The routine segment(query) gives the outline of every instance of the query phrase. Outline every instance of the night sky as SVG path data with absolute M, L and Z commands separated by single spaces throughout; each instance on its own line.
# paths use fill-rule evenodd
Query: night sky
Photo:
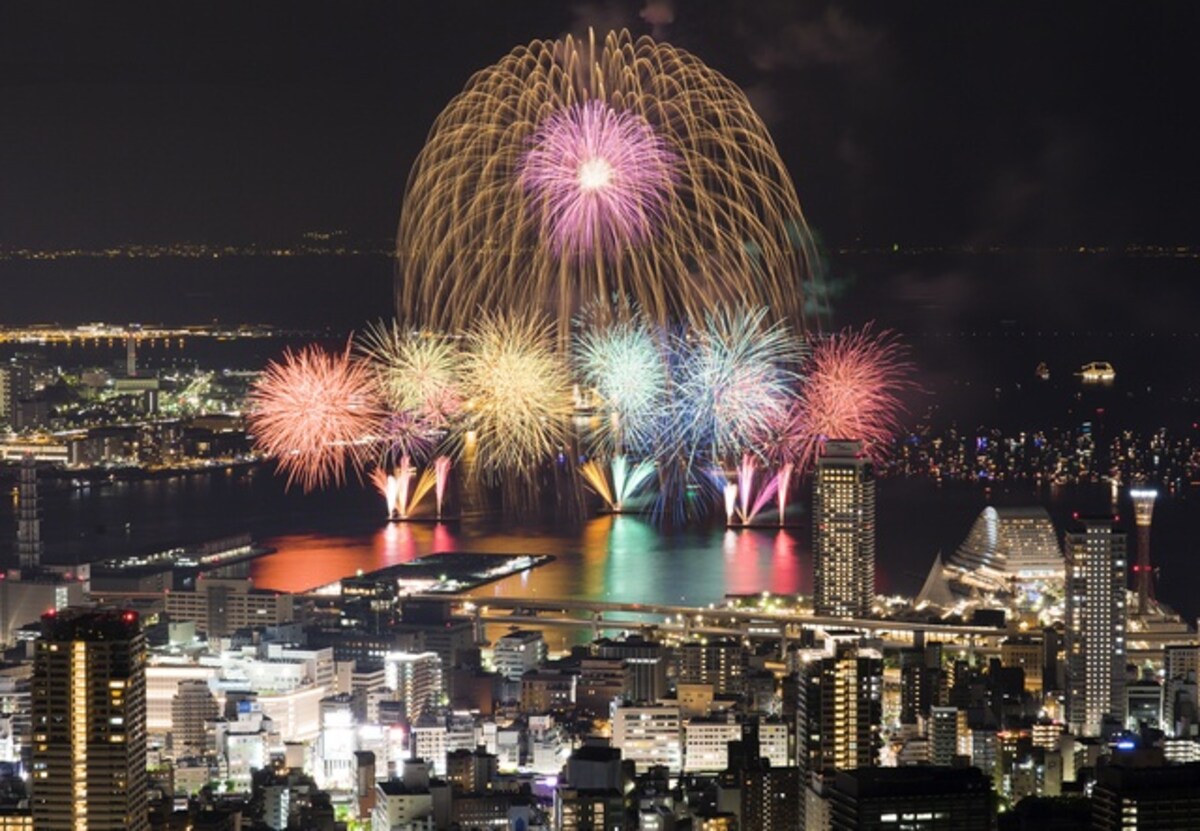
M 692 51 L 742 86 L 765 119 L 792 173 L 810 224 L 825 246 L 1003 246 L 1023 249 L 1065 246 L 1200 245 L 1200 129 L 1195 122 L 1200 4 L 884 2 L 865 4 L 763 0 L 740 2 L 394 2 L 115 4 L 8 1 L 0 5 L 0 248 L 58 249 L 139 243 L 292 244 L 308 231 L 345 230 L 349 239 L 386 248 L 395 228 L 407 172 L 435 116 L 471 75 L 522 42 L 596 28 L 628 27 Z M 388 311 L 391 264 L 376 260 L 301 268 L 249 262 L 200 273 L 192 264 L 40 264 L 0 259 L 0 320 L 189 317 L 177 301 L 185 296 L 196 315 L 338 323 Z M 1183 320 L 1180 308 L 1199 301 L 1196 259 L 1168 268 L 1136 258 L 1060 270 L 1036 258 L 1023 260 L 1006 279 L 1006 290 L 1053 291 L 1058 278 L 1064 298 L 1092 289 L 1092 312 L 1117 307 L 1138 326 Z M 964 260 L 868 267 L 832 256 L 834 278 L 859 276 L 843 301 L 863 313 L 944 294 L 943 316 L 972 315 L 996 301 L 996 264 L 976 269 Z

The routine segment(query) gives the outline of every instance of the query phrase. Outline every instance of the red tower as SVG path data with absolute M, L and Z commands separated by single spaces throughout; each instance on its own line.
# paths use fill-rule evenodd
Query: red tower
M 1147 613 L 1148 601 L 1154 598 L 1153 583 L 1153 574 L 1150 557 L 1150 530 L 1154 506 L 1158 491 L 1152 489 L 1136 488 L 1129 492 L 1134 505 L 1135 521 L 1137 532 L 1137 561 L 1133 568 L 1138 596 L 1138 614 L 1143 616 Z

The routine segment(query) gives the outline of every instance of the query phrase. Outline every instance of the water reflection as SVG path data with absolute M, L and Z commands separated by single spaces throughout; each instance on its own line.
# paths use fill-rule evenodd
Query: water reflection
M 556 561 L 535 570 L 481 587 L 472 594 L 478 597 L 579 597 L 619 602 L 704 604 L 721 600 L 727 593 L 755 594 L 766 590 L 780 595 L 797 591 L 804 584 L 802 562 L 807 555 L 789 531 L 704 529 L 664 532 L 645 519 L 630 515 L 609 515 L 590 520 L 576 533 L 554 533 L 545 529 L 495 530 L 422 523 L 393 523 L 369 536 L 285 535 L 266 541 L 278 551 L 253 562 L 251 569 L 257 586 L 287 591 L 301 591 L 333 582 L 346 575 L 407 561 L 437 551 L 527 552 L 553 554 Z

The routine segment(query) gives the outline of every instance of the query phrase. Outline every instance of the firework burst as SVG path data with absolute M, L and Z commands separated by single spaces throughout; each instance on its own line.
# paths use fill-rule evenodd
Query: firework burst
M 800 324 L 805 300 L 803 287 L 815 256 L 792 181 L 764 125 L 741 90 L 690 53 L 622 31 L 598 38 L 532 42 L 478 73 L 438 117 L 408 179 L 397 237 L 396 313 L 403 322 L 440 331 L 464 330 L 478 310 L 495 314 L 514 310 L 546 312 L 563 322 L 591 304 L 608 304 L 614 296 L 634 302 L 656 323 L 700 322 L 715 304 L 769 307 L 774 318 Z M 567 347 L 566 329 L 559 329 L 559 348 Z
M 342 352 L 332 352 L 317 346 L 309 346 L 297 351 L 287 351 L 280 361 L 270 363 L 250 393 L 248 422 L 258 450 L 276 460 L 279 471 L 287 475 L 287 484 L 297 483 L 306 491 L 344 482 L 347 464 L 358 463 L 376 435 L 382 413 L 374 376 L 366 366 L 352 359 L 349 347 Z
M 646 241 L 662 213 L 678 158 L 643 117 L 632 111 L 618 111 L 595 99 L 549 115 L 532 136 L 531 147 L 518 159 L 518 181 L 540 210 L 542 235 L 555 253 L 585 255 L 597 248 L 613 256 L 624 247 Z
M 652 430 L 657 418 L 656 413 L 667 401 L 667 369 L 660 340 L 645 322 L 636 318 L 597 329 L 587 329 L 576 339 L 576 362 L 583 382 L 598 393 L 609 416 L 602 425 L 601 436 L 609 441 L 616 454 L 629 450 L 641 454 L 652 446 Z
M 768 324 L 765 309 L 747 311 L 717 312 L 708 316 L 705 327 L 694 333 L 686 333 L 678 338 L 678 349 L 685 356 L 681 362 L 674 422 L 669 431 L 692 444 L 691 454 L 703 453 L 706 446 L 718 458 L 737 454 L 756 445 L 756 440 L 786 417 L 794 398 L 794 388 L 798 377 L 793 368 L 797 357 L 797 343 L 781 324 Z
M 466 336 L 467 349 L 462 361 L 462 386 L 465 397 L 464 416 L 475 443 L 474 464 L 480 472 L 494 478 L 509 472 L 527 476 L 532 469 L 552 457 L 564 444 L 572 408 L 570 376 L 564 363 L 554 350 L 552 329 L 540 318 L 484 314 Z
M 891 331 L 874 333 L 869 325 L 860 330 L 846 329 L 816 344 L 806 366 L 801 395 L 789 417 L 785 431 L 790 448 L 787 454 L 800 470 L 812 469 L 825 441 L 832 439 L 853 439 L 862 441 L 867 452 L 878 462 L 886 452 L 889 442 L 899 428 L 899 418 L 904 409 L 901 394 L 914 386 L 911 377 L 913 369 L 904 346 Z
M 460 354 L 454 342 L 450 339 L 405 331 L 398 324 L 378 322 L 368 327 L 356 341 L 356 349 L 370 367 L 389 408 L 395 413 L 407 413 L 433 427 L 439 426 L 460 412 L 462 399 L 458 386 Z

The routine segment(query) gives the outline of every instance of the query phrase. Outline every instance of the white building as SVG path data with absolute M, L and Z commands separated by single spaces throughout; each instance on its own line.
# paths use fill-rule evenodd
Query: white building
M 728 742 L 740 741 L 743 737 L 742 725 L 736 721 L 724 717 L 690 719 L 685 727 L 684 773 L 698 773 L 702 772 L 715 773 L 725 770 L 728 766 Z
M 862 617 L 868 614 L 874 599 L 875 563 L 875 484 L 871 464 L 859 441 L 828 441 L 818 461 L 814 477 L 813 516 L 814 553 L 814 606 L 817 614 L 844 617 Z
M 516 630 L 498 638 L 493 648 L 493 664 L 497 672 L 509 681 L 519 682 L 525 672 L 535 669 L 543 664 L 547 655 L 547 647 L 541 631 L 525 630 Z
M 1066 633 L 1068 721 L 1075 736 L 1099 737 L 1106 722 L 1124 726 L 1126 712 L 1125 678 L 1126 666 L 1126 535 L 1115 528 L 1111 518 L 1080 519 L 1078 528 L 1067 534 Z
M 644 772 L 654 765 L 664 765 L 673 773 L 681 772 L 682 766 L 681 723 L 679 706 L 667 705 L 616 707 L 612 715 L 612 746 L 622 751 L 622 759 L 634 761 L 638 772 Z
M 395 693 L 397 698 L 404 703 L 406 716 L 411 721 L 417 720 L 427 711 L 441 705 L 443 697 L 443 677 L 440 657 L 434 652 L 413 653 L 403 652 L 392 652 L 387 655 L 385 661 L 385 681 L 387 688 Z

